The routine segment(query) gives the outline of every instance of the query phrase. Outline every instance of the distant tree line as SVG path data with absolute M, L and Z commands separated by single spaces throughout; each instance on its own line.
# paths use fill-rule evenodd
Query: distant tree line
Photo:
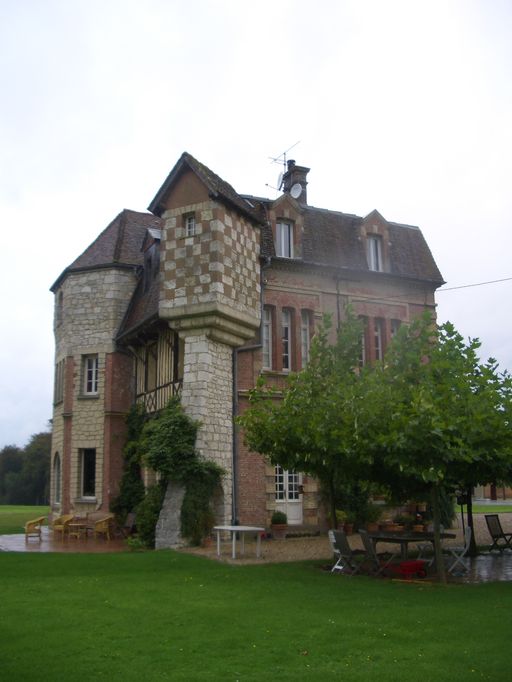
M 50 469 L 51 433 L 43 432 L 32 435 L 28 443 L 23 449 L 13 445 L 7 445 L 0 452 L 0 504 L 43 505 L 49 503 Z

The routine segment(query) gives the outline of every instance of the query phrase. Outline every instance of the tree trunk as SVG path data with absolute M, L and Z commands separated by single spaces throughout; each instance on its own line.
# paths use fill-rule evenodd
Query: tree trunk
M 434 546 L 435 562 L 439 581 L 443 583 L 447 582 L 446 573 L 442 553 L 440 533 L 440 513 L 439 490 L 438 484 L 434 484 L 432 490 L 432 504 L 433 514 L 434 536 Z
M 472 529 L 469 549 L 467 555 L 470 557 L 474 557 L 478 555 L 478 551 L 475 538 L 473 519 L 472 500 L 473 487 L 469 486 L 466 492 L 467 496 L 467 523 Z
M 335 489 L 333 477 L 331 476 L 329 483 L 330 506 L 331 520 L 331 526 L 333 529 L 337 529 L 336 507 L 335 500 Z

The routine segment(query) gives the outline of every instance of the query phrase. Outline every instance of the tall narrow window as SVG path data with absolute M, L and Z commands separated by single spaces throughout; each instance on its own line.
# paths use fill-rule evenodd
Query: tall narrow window
M 54 403 L 58 403 L 63 400 L 64 392 L 64 366 L 65 360 L 61 360 L 56 364 L 55 369 L 55 374 L 54 397 Z
M 283 469 L 280 465 L 275 465 L 275 479 L 274 477 L 275 484 L 275 497 L 276 501 L 285 501 L 285 473 Z
M 81 488 L 80 493 L 83 498 L 94 498 L 96 494 L 96 450 L 93 448 L 85 448 L 80 451 L 81 476 Z
M 280 257 L 289 258 L 293 258 L 293 225 L 288 222 L 278 222 L 276 226 L 276 255 Z
M 264 369 L 272 369 L 272 312 L 270 308 L 266 307 L 263 309 L 262 332 L 262 354 L 263 356 L 262 361 Z
M 374 337 L 375 359 L 378 361 L 383 359 L 383 320 L 379 319 L 374 319 Z
M 367 319 L 364 317 L 360 317 L 362 324 L 362 326 L 360 352 L 359 366 L 361 367 L 366 364 L 366 339 Z
M 368 266 L 370 270 L 377 271 L 382 271 L 382 246 L 381 237 L 377 235 L 369 235 L 367 238 L 367 250 Z
M 301 310 L 301 357 L 302 369 L 307 365 L 309 359 L 310 345 L 310 318 L 311 320 L 310 312 L 306 310 Z
M 55 454 L 53 466 L 54 482 L 54 503 L 61 503 L 61 461 L 60 456 L 57 451 Z
M 189 214 L 185 216 L 185 233 L 187 237 L 194 236 L 196 233 L 196 223 L 194 214 Z
M 288 372 L 291 368 L 291 312 L 288 310 L 282 310 L 282 369 Z
M 99 368 L 98 355 L 89 355 L 84 357 L 84 393 L 87 395 L 96 395 L 98 392 L 98 370 Z
M 396 335 L 401 325 L 401 321 L 397 319 L 392 319 L 391 322 L 391 337 L 397 336 Z

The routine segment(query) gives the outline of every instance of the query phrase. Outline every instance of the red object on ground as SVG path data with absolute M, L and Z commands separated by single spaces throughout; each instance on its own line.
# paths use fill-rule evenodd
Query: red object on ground
M 425 566 L 426 562 L 422 560 L 412 560 L 400 562 L 396 568 L 396 572 L 404 578 L 409 580 L 415 577 L 423 578 L 426 577 L 426 571 Z

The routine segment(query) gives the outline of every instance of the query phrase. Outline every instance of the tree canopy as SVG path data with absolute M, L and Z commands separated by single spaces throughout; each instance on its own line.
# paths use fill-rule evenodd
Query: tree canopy
M 511 377 L 506 373 L 500 374 L 493 359 L 481 364 L 477 354 L 480 343 L 477 339 L 466 342 L 449 322 L 437 327 L 428 312 L 408 325 L 403 325 L 390 346 L 383 362 L 359 369 L 361 326 L 348 309 L 334 344 L 329 344 L 330 321 L 327 317 L 313 340 L 309 364 L 303 371 L 290 377 L 282 395 L 268 388 L 262 379 L 251 393 L 249 407 L 239 420 L 250 448 L 267 456 L 271 462 L 316 476 L 330 492 L 333 525 L 336 487 L 348 482 L 374 481 L 402 499 L 432 496 L 437 539 L 436 546 L 439 554 L 439 499 L 441 492 L 493 481 L 512 481 Z

